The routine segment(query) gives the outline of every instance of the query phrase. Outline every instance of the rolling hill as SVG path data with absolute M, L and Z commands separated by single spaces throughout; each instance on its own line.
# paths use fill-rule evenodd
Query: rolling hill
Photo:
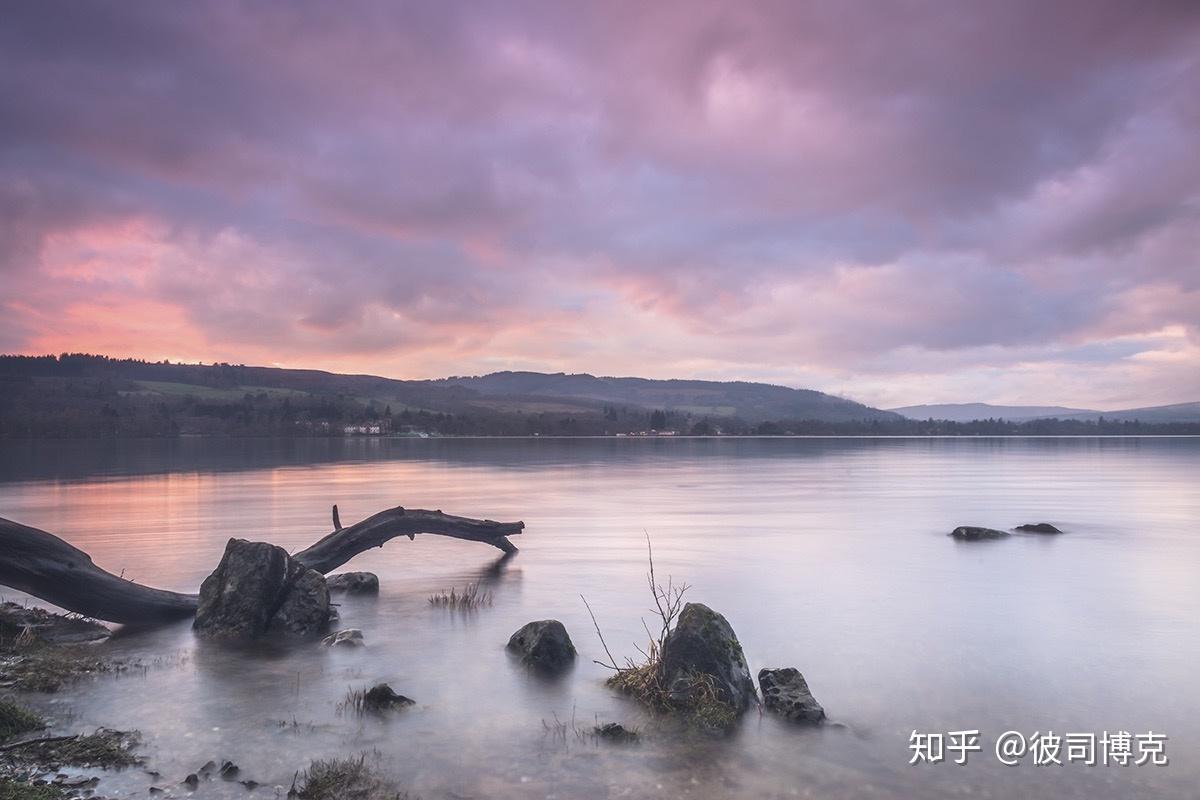
M 1090 410 L 1053 406 L 1018 406 L 996 405 L 985 403 L 961 403 L 959 404 L 940 404 L 916 405 L 890 409 L 891 411 L 909 419 L 920 420 L 934 419 L 961 422 L 989 419 L 1001 419 L 1016 421 L 1087 414 L 1099 414 Z
M 825 425 L 903 422 L 900 416 L 815 391 L 752 383 L 669 380 L 513 372 L 435 380 L 401 380 L 375 376 L 225 364 L 175 364 L 79 354 L 57 356 L 0 356 L 0 437 L 159 436 L 197 434 L 320 435 L 365 430 L 371 433 L 393 432 L 502 435 L 596 435 L 653 430 L 681 432 L 749 432 L 766 423 L 806 422 Z
M 630 377 L 599 377 L 588 374 L 517 372 L 500 372 L 478 377 L 455 377 L 432 382 L 434 386 L 467 388 L 478 393 L 482 402 L 494 398 L 531 402 L 552 400 L 562 403 L 602 404 L 674 411 L 698 417 L 736 417 L 749 422 L 807 419 L 834 422 L 896 419 L 894 414 L 817 391 L 750 382 L 721 382 L 694 380 L 658 380 Z
M 1155 424 L 1188 423 L 1200 422 L 1200 401 L 1168 405 L 1107 411 L 1086 410 L 1055 406 L 1007 406 L 982 403 L 917 405 L 891 409 L 891 411 L 913 420 L 946 420 L 956 422 L 968 422 L 976 420 L 997 419 L 1019 422 L 1034 420 L 1053 419 L 1081 421 L 1096 421 L 1102 418 L 1109 421 L 1136 421 Z

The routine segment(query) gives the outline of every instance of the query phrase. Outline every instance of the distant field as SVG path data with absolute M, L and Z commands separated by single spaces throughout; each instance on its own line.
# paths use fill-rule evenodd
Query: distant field
M 593 401 L 571 403 L 568 399 L 558 403 L 554 400 L 533 400 L 521 399 L 507 400 L 488 397 L 473 400 L 469 403 L 472 407 L 483 408 L 502 413 L 508 412 L 534 414 L 539 413 L 596 414 L 598 410 L 590 405 Z
M 736 407 L 728 405 L 709 406 L 699 405 L 675 405 L 671 407 L 673 410 L 698 416 L 712 416 L 731 417 L 735 415 L 737 410 Z
M 135 381 L 140 390 L 120 392 L 124 395 L 156 395 L 193 396 L 199 399 L 214 400 L 239 400 L 247 393 L 254 394 L 264 393 L 271 397 L 286 397 L 307 396 L 307 392 L 296 390 L 271 387 L 249 386 L 242 386 L 225 389 L 184 383 L 152 381 Z

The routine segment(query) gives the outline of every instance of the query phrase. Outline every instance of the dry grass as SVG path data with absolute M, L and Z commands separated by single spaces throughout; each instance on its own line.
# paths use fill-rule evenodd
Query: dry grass
M 365 754 L 355 758 L 322 760 L 314 761 L 306 771 L 296 777 L 287 797 L 297 800 L 406 800 L 409 796 L 407 792 L 402 792 L 390 781 L 378 774 L 374 767 L 368 764 Z
M 595 724 L 589 727 L 581 727 L 576 721 L 574 707 L 569 722 L 561 720 L 554 714 L 552 723 L 542 719 L 544 736 L 564 746 L 572 740 L 579 742 L 594 744 L 604 740 L 627 743 L 637 741 L 641 734 L 637 728 L 627 728 L 617 723 L 601 723 L 597 720 Z
M 490 592 L 481 590 L 478 584 L 471 583 L 465 586 L 460 593 L 454 587 L 448 592 L 442 591 L 429 597 L 429 602 L 432 606 L 459 611 L 473 611 L 485 606 L 492 606 L 492 596 Z
M 53 769 L 66 765 L 82 767 L 117 768 L 131 766 L 142 763 L 133 750 L 141 738 L 137 731 L 123 731 L 101 728 L 89 735 L 57 736 L 28 740 L 2 747 L 5 757 L 14 762 L 24 764 L 34 764 Z
M 654 602 L 655 630 L 643 619 L 643 625 L 648 637 L 647 646 L 638 648 L 641 660 L 627 658 L 623 665 L 618 664 L 608 647 L 594 614 L 583 597 L 608 660 L 594 662 L 615 671 L 606 684 L 633 698 L 645 706 L 656 711 L 679 713 L 698 727 L 712 729 L 725 729 L 737 718 L 736 712 L 719 697 L 711 675 L 694 675 L 681 680 L 677 677 L 673 685 L 668 686 L 662 658 L 665 642 L 684 606 L 684 595 L 690 587 L 687 583 L 676 585 L 670 575 L 665 585 L 657 581 L 650 538 L 647 533 L 648 570 L 647 581 Z

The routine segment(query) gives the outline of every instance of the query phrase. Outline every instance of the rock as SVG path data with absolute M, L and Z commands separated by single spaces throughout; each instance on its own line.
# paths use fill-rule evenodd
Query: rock
M 718 699 L 736 713 L 741 713 L 757 701 L 757 695 L 741 646 L 732 628 L 722 615 L 700 603 L 688 603 L 683 608 L 675 627 L 666 637 L 661 656 L 661 670 L 672 701 L 685 707 L 696 701 L 696 678 L 710 677 Z
M 508 650 L 519 655 L 523 663 L 542 670 L 553 671 L 561 670 L 573 662 L 576 656 L 576 650 L 563 624 L 556 620 L 542 620 L 528 623 L 511 636 L 507 646 Z
M 181 783 L 194 790 L 199 784 L 199 778 L 194 772 L 185 777 L 185 778 Z
M 961 526 L 956 528 L 951 532 L 950 536 L 959 539 L 973 541 L 978 540 L 1004 538 L 1010 535 L 1008 532 L 984 527 L 968 526 Z
M 210 638 L 241 639 L 261 636 L 271 630 L 283 630 L 296 634 L 312 634 L 327 626 L 330 616 L 329 596 L 323 575 L 302 565 L 281 548 L 269 543 L 230 539 L 220 563 L 202 584 L 197 612 L 193 626 L 198 634 Z
M 1017 526 L 1016 530 L 1026 532 L 1046 534 L 1058 534 L 1063 532 L 1052 524 L 1042 522 L 1034 524 L 1025 524 Z
M 352 647 L 360 647 L 366 645 L 363 636 L 361 629 L 343 629 L 327 636 L 322 640 L 321 645 L 329 647 L 337 646 Z
M 367 690 L 362 697 L 361 704 L 362 710 L 369 711 L 385 711 L 393 708 L 410 706 L 415 704 L 414 700 L 398 694 L 386 683 L 380 683 Z
M 294 634 L 305 635 L 320 632 L 328 626 L 331 616 L 329 595 L 324 576 L 320 573 L 300 565 L 302 570 L 285 595 L 283 602 L 273 619 L 272 625 Z M 292 561 L 298 566 L 299 562 Z
M 375 574 L 368 572 L 347 572 L 331 575 L 326 578 L 328 588 L 332 592 L 344 592 L 350 594 L 379 594 L 379 579 Z
M 593 730 L 596 736 L 608 740 L 622 742 L 629 742 L 637 740 L 639 736 L 637 731 L 628 729 L 618 723 L 607 723 L 595 726 Z
M 808 723 L 821 723 L 825 718 L 824 708 L 813 697 L 803 676 L 798 670 L 791 668 L 768 669 L 764 668 L 758 673 L 758 680 L 762 691 L 763 703 L 766 709 L 773 711 L 792 721 Z
M 235 780 L 240 770 L 237 765 L 230 761 L 224 761 L 221 766 L 219 772 L 219 776 L 223 779 L 229 781 Z
M 257 788 L 260 784 L 253 780 L 244 780 L 240 781 L 241 785 L 247 789 L 247 790 L 252 791 Z

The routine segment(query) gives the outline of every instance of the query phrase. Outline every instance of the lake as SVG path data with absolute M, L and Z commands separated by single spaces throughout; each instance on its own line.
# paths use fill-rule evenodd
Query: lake
M 0 515 L 51 531 L 89 552 L 100 566 L 144 583 L 192 592 L 218 562 L 228 536 L 267 540 L 297 551 L 328 532 L 333 502 L 347 524 L 394 504 L 525 523 L 518 556 L 500 565 L 488 546 L 435 536 L 396 540 L 344 567 L 375 571 L 383 584 L 379 598 L 342 598 L 340 627 L 362 628 L 367 648 L 330 651 L 310 642 L 234 648 L 193 640 L 188 623 L 121 633 L 101 647 L 112 656 L 144 661 L 146 669 L 97 679 L 28 702 L 70 716 L 62 729 L 138 728 L 159 786 L 173 786 L 207 760 L 231 759 L 263 786 L 252 793 L 221 780 L 201 785 L 196 797 L 275 797 L 311 759 L 363 752 L 414 794 L 425 798 L 810 797 L 863 798 L 1194 798 L 1200 778 L 1200 635 L 1200 438 L 828 439 L 217 440 L 9 443 L 0 445 Z M 722 611 L 737 632 L 752 668 L 795 665 L 837 726 L 799 729 L 752 711 L 730 737 L 715 739 L 681 735 L 604 686 L 604 653 L 580 595 L 586 597 L 616 657 L 636 656 L 652 602 L 646 584 L 648 535 L 659 575 L 691 584 L 687 597 Z M 1170 766 L 1000 765 L 992 744 L 1004 731 L 1166 733 Z M 503 651 L 508 637 L 527 620 L 562 619 L 581 653 L 576 667 L 557 681 L 527 673 Z M 981 748 L 966 763 L 910 764 L 909 734 L 979 729 Z M 383 720 L 340 712 L 346 692 L 382 680 L 418 704 Z M 1017 535 L 995 542 L 958 542 L 946 534 L 962 523 L 1002 528 L 1044 520 L 1065 529 L 1061 536 Z M 476 582 L 491 592 L 492 604 L 467 615 L 432 607 L 429 595 Z M 610 720 L 641 729 L 641 743 L 618 746 L 573 733 Z M 133 769 L 102 781 L 100 793 L 145 795 L 149 777 Z

